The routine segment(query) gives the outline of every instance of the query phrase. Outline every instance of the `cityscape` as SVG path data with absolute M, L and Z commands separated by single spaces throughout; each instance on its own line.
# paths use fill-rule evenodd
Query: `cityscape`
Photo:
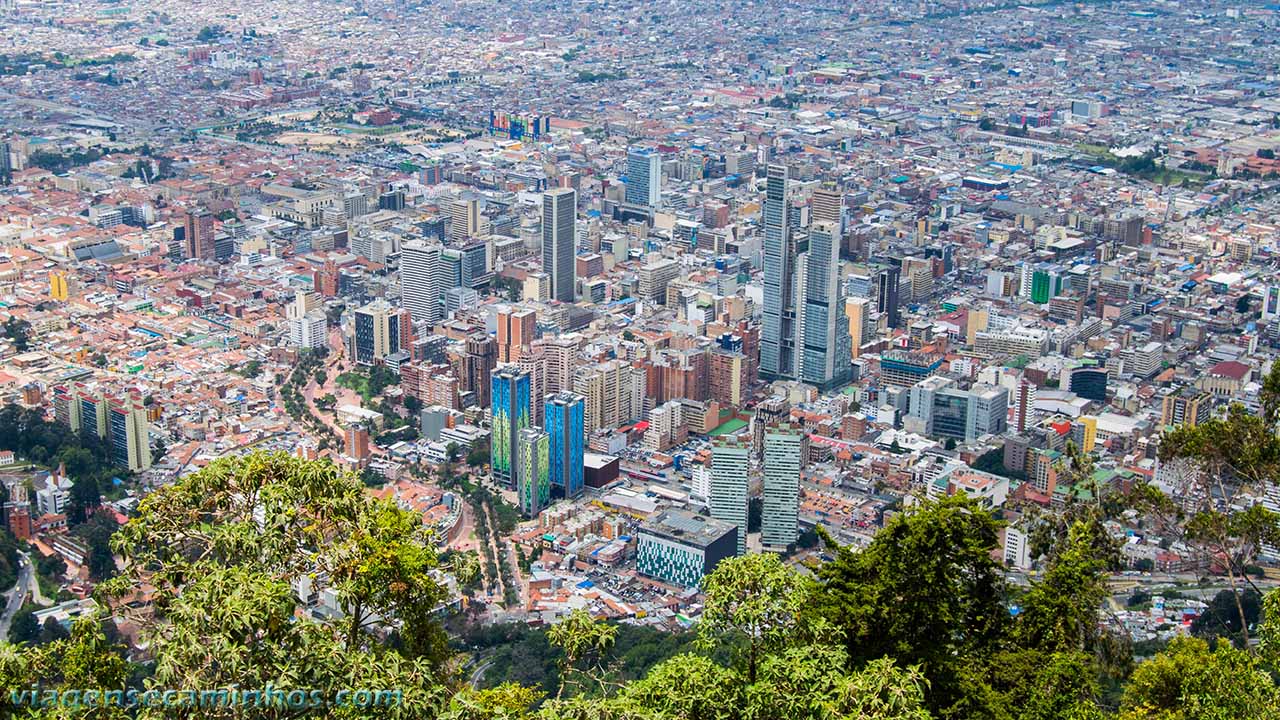
M 776 719 L 1280 718 L 1280 146 L 1280 4 L 1210 0 L 882 3 L 577 0 L 501 5 L 463 0 L 271 0 L 261 3 L 0 0 L 0 418 L 0 677 L 11 694 L 5 718 Z M 94 707 L 87 692 L 133 696 Z

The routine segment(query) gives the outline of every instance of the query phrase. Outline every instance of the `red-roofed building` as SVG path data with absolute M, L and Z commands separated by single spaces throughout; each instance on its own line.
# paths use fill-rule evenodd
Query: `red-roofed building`
M 1246 384 L 1252 380 L 1253 368 L 1246 364 L 1235 361 L 1223 361 L 1214 366 L 1196 382 L 1197 387 L 1219 398 L 1232 397 Z

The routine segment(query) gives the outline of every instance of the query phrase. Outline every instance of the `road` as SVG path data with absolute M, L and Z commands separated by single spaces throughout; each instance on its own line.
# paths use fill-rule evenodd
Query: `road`
M 474 689 L 479 689 L 485 673 L 493 664 L 493 660 L 485 660 L 478 665 L 471 675 L 470 684 Z
M 7 640 L 10 626 L 12 621 L 21 607 L 33 583 L 33 567 L 29 557 L 23 553 L 19 553 L 21 560 L 18 580 L 14 587 L 9 594 L 4 614 L 0 618 L 0 640 Z

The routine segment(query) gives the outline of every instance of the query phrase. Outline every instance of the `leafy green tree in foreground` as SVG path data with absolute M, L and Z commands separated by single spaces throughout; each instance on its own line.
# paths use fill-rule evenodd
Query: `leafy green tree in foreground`
M 316 690 L 331 697 L 339 689 L 387 688 L 400 690 L 400 704 L 381 708 L 149 708 L 132 715 L 113 709 L 0 707 L 0 714 L 25 720 L 227 719 L 588 720 L 1149 720 L 1280 718 L 1280 695 L 1272 676 L 1280 667 L 1280 593 L 1265 596 L 1257 650 L 1182 639 L 1134 671 L 1128 686 L 1108 700 L 1102 684 L 1126 673 L 1097 618 L 1103 596 L 1096 519 L 1077 519 L 1056 543 L 1043 576 L 1016 600 L 1022 611 L 1010 614 L 1011 591 L 991 557 L 999 525 L 986 510 L 964 497 L 922 502 L 899 513 L 865 549 L 837 547 L 834 560 L 806 572 L 788 567 L 775 555 L 726 559 L 704 580 L 705 608 L 695 648 L 660 661 L 641 679 L 620 683 L 605 671 L 619 632 L 579 611 L 547 631 L 575 690 L 546 700 L 543 691 L 510 683 L 479 691 L 462 684 L 431 613 L 444 595 L 431 578 L 442 570 L 418 518 L 365 496 L 357 478 L 329 464 L 263 454 L 221 461 L 145 498 L 136 517 L 111 539 L 124 564 L 122 574 L 100 586 L 119 614 L 144 586 L 153 589 L 152 616 L 138 618 L 155 663 L 142 688 L 275 688 Z M 0 688 L 124 689 L 132 668 L 97 618 L 86 618 L 42 646 L 0 644 Z M 300 598 L 310 598 L 327 587 L 341 610 L 331 621 L 298 613 Z
M 930 705 L 935 708 L 949 707 L 965 694 L 968 683 L 962 679 L 962 669 L 979 664 L 998 649 L 1011 621 L 1004 602 L 1006 591 L 1001 568 L 992 558 L 999 526 L 989 513 L 963 497 L 950 497 L 937 502 L 926 502 L 895 516 L 864 550 L 835 546 L 835 559 L 817 568 L 818 587 L 808 605 L 811 613 L 837 631 L 852 668 L 885 657 L 906 665 L 918 666 L 929 682 Z M 828 546 L 836 544 L 827 536 Z
M 138 514 L 113 537 L 112 544 L 125 563 L 122 575 L 100 586 L 105 597 L 127 600 L 145 584 L 154 588 L 154 616 L 137 618 L 156 653 L 153 687 L 216 688 L 233 686 L 314 689 L 328 693 L 347 688 L 393 688 L 403 691 L 403 703 L 383 717 L 435 718 L 457 681 L 434 612 L 446 595 L 433 575 L 439 570 L 431 538 L 417 515 L 366 495 L 357 477 L 327 462 L 306 461 L 284 454 L 255 454 L 221 460 L 149 495 L 140 503 Z M 317 598 L 328 588 L 341 611 L 330 621 L 300 619 L 294 615 L 299 599 Z M 202 710 L 188 714 L 166 710 L 170 717 L 235 717 Z M 296 711 L 270 707 L 255 717 L 290 717 Z M 392 630 L 401 638 L 394 649 L 379 638 Z M 327 717 L 345 717 L 355 709 L 334 710 Z
M 1142 494 L 1144 510 L 1163 521 L 1161 530 L 1199 549 L 1202 558 L 1222 568 L 1232 592 L 1238 600 L 1242 583 L 1260 592 L 1245 571 L 1263 544 L 1280 544 L 1280 516 L 1245 498 L 1259 496 L 1268 485 L 1280 480 L 1280 364 L 1275 361 L 1263 379 L 1259 398 L 1262 412 L 1254 414 L 1240 404 L 1231 404 L 1224 418 L 1215 417 L 1194 426 L 1182 425 L 1162 435 L 1159 452 L 1161 461 L 1181 463 L 1188 468 L 1186 486 L 1175 490 L 1180 504 L 1147 487 Z M 1242 643 L 1247 645 L 1250 640 L 1244 603 L 1236 603 Z

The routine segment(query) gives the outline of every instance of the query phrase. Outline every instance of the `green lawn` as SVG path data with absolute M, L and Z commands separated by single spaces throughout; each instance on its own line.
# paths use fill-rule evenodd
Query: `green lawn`
M 371 399 L 369 396 L 369 377 L 363 374 L 349 371 L 342 374 L 337 377 L 335 382 L 339 386 L 356 392 L 362 396 L 367 402 Z

